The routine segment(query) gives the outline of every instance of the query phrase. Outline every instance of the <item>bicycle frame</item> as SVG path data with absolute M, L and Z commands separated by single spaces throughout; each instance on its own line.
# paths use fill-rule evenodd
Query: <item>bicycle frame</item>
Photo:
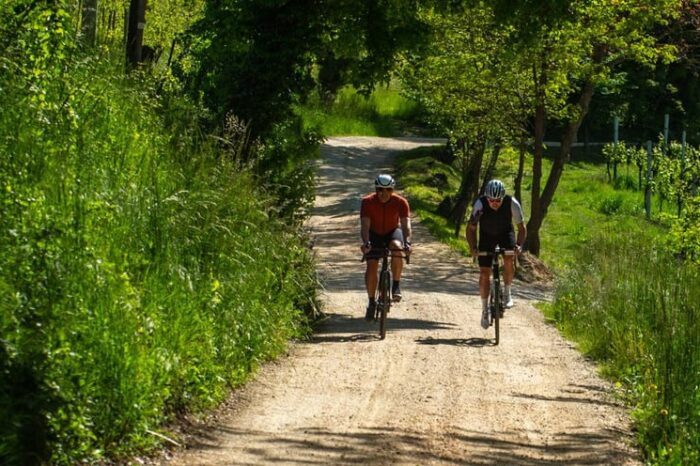
M 488 307 L 490 325 L 494 327 L 495 333 L 495 345 L 498 345 L 500 341 L 500 319 L 504 316 L 505 304 L 503 297 L 503 288 L 501 285 L 501 268 L 504 256 L 515 256 L 515 251 L 503 249 L 497 245 L 493 252 L 479 252 L 479 256 L 492 256 L 490 288 Z
M 398 257 L 409 262 L 409 257 L 400 252 L 396 253 L 387 247 L 380 249 L 373 249 L 369 252 L 380 252 L 381 266 L 379 273 L 379 278 L 375 293 L 375 297 L 377 305 L 375 312 L 375 320 L 379 321 L 379 331 L 380 339 L 384 339 L 386 335 L 386 319 L 391 307 L 392 298 L 391 293 L 392 276 L 389 258 Z M 362 261 L 368 260 L 368 255 L 364 254 Z

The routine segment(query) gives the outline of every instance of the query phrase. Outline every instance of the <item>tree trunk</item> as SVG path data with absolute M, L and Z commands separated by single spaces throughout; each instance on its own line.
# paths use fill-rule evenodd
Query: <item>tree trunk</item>
M 481 170 L 485 148 L 485 144 L 481 139 L 472 145 L 468 145 L 465 139 L 458 141 L 458 147 L 462 152 L 462 177 L 459 190 L 456 197 L 454 206 L 450 212 L 449 219 L 455 227 L 454 233 L 455 237 L 459 237 L 461 227 L 465 221 L 467 211 L 471 202 L 478 192 L 479 186 L 479 175 Z
M 131 69 L 135 68 L 142 59 L 142 51 L 143 35 L 145 27 L 145 22 L 146 0 L 131 0 L 127 24 L 127 38 L 126 49 L 127 63 Z
M 545 87 L 547 79 L 546 71 L 543 66 L 539 74 L 536 65 L 533 65 L 533 81 L 535 84 L 535 105 L 534 132 L 533 173 L 531 195 L 531 212 L 527 227 L 528 232 L 524 247 L 534 255 L 538 255 L 540 250 L 540 243 L 539 232 L 543 219 L 540 196 L 542 173 L 542 162 L 545 131 L 546 112 L 545 101 Z
M 518 168 L 516 176 L 514 182 L 514 194 L 516 199 L 522 203 L 522 183 L 524 168 L 525 158 L 527 146 L 525 137 L 523 136 L 520 141 L 519 148 L 519 153 Z
M 82 39 L 84 44 L 90 47 L 95 45 L 97 26 L 97 0 L 84 0 L 82 10 L 81 27 Z
M 493 178 L 493 176 L 500 152 L 501 146 L 497 142 L 493 148 L 490 159 L 481 184 L 480 191 L 484 191 L 485 185 L 489 180 Z
M 531 216 L 527 226 L 528 234 L 528 239 L 526 243 L 530 252 L 535 255 L 539 255 L 540 249 L 540 239 L 539 232 L 563 172 L 565 164 L 569 159 L 572 145 L 576 137 L 579 128 L 588 111 L 589 106 L 593 93 L 593 86 L 592 81 L 588 80 L 581 91 L 578 102 L 579 115 L 574 120 L 570 121 L 562 137 L 560 149 L 558 154 L 554 160 L 544 189 L 541 196 L 538 199 L 538 208 L 536 213 L 533 207 Z M 533 194 L 535 188 L 533 183 Z

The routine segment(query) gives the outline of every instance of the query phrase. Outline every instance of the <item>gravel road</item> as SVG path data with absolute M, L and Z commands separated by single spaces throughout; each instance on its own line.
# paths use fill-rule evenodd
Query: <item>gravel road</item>
M 323 146 L 316 205 L 311 222 L 321 275 L 324 284 L 323 303 L 328 317 L 310 341 L 294 343 L 286 356 L 263 367 L 254 380 L 235 393 L 226 408 L 199 429 L 185 450 L 173 454 L 167 465 L 460 465 L 641 464 L 633 444 L 629 416 L 623 406 L 611 396 L 612 388 L 596 374 L 595 368 L 550 326 L 532 304 L 545 298 L 541 289 L 519 282 L 514 283 L 515 307 L 507 312 L 501 326 L 501 345 L 492 346 L 493 331 L 480 328 L 477 267 L 431 238 L 418 219 L 414 217 L 413 255 L 402 280 L 403 301 L 391 309 L 386 340 L 378 339 L 377 325 L 363 321 L 366 300 L 359 249 L 359 198 L 372 190 L 373 177 L 380 171 L 389 170 L 395 153 L 435 141 L 411 138 L 346 137 L 329 139 Z

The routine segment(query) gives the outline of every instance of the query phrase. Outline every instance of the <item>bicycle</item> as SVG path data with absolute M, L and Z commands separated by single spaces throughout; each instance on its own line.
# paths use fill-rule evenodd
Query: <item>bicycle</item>
M 390 310 L 392 301 L 391 292 L 392 277 L 389 257 L 401 257 L 402 260 L 406 260 L 407 264 L 411 262 L 409 256 L 401 253 L 393 254 L 391 249 L 386 247 L 382 249 L 372 249 L 368 254 L 364 254 L 361 260 L 363 263 L 370 256 L 374 256 L 373 252 L 379 252 L 382 263 L 379 274 L 379 278 L 375 295 L 376 304 L 374 320 L 379 322 L 379 331 L 380 339 L 384 339 L 386 335 L 386 325 L 387 315 Z
M 506 308 L 503 296 L 503 288 L 501 285 L 501 274 L 500 270 L 504 256 L 515 256 L 515 251 L 503 249 L 497 245 L 493 252 L 479 252 L 478 256 L 492 256 L 492 261 L 491 268 L 492 274 L 488 301 L 489 325 L 494 327 L 495 333 L 495 345 L 498 345 L 500 340 L 500 320 L 503 316 Z

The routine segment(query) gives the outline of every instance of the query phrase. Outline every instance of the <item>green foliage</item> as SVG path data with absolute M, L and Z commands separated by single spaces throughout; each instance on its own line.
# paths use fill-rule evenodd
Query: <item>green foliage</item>
M 198 109 L 143 74 L 124 76 L 122 50 L 101 49 L 85 54 L 75 46 L 72 16 L 53 2 L 17 2 L 0 6 L 0 196 L 0 420 L 0 463 L 9 465 L 94 463 L 153 447 L 160 439 L 153 435 L 178 413 L 211 407 L 224 398 L 229 388 L 244 381 L 260 362 L 281 352 L 289 338 L 304 334 L 315 310 L 315 272 L 306 240 L 278 218 L 295 216 L 275 210 L 275 195 L 290 197 L 289 213 L 303 209 L 297 202 L 308 202 L 310 168 L 291 158 L 290 166 L 275 166 L 274 146 L 259 146 L 255 166 L 268 173 L 270 186 L 261 185 L 259 178 L 211 138 L 203 138 L 196 122 L 203 116 Z M 318 145 L 314 139 L 303 146 L 283 146 L 285 131 L 279 129 L 279 145 L 307 161 Z M 293 175 L 304 179 L 298 183 L 284 183 Z M 304 188 L 304 193 L 290 192 L 287 186 Z
M 525 86 L 528 81 L 521 71 L 513 66 L 512 59 L 505 47 L 509 32 L 498 29 L 488 8 L 478 5 L 465 11 L 439 12 L 427 7 L 420 11 L 421 19 L 431 27 L 432 33 L 430 44 L 417 52 L 405 56 L 400 68 L 400 76 L 404 83 L 406 95 L 420 103 L 425 110 L 428 121 L 437 132 L 456 140 L 462 138 L 474 139 L 478 136 L 488 135 L 491 139 L 497 139 L 519 131 L 521 122 L 529 116 Z
M 257 178 L 263 180 L 262 185 L 275 197 L 277 206 L 274 208 L 278 217 L 298 226 L 309 216 L 314 203 L 315 195 L 315 166 L 313 162 L 318 156 L 321 137 L 312 130 L 304 130 L 302 120 L 299 118 L 275 125 L 269 137 L 257 149 L 257 159 L 255 166 Z
M 680 218 L 687 199 L 695 196 L 700 182 L 700 150 L 696 147 L 672 141 L 666 144 L 660 136 L 658 143 L 652 146 L 651 166 L 649 167 L 647 148 L 637 147 L 621 142 L 617 144 L 606 144 L 602 150 L 602 154 L 608 165 L 608 179 L 612 181 L 616 189 L 641 189 L 648 186 L 651 192 L 658 195 L 660 205 L 665 200 L 675 201 L 677 208 L 677 214 Z M 618 164 L 625 164 L 626 173 L 624 177 L 617 177 Z M 636 186 L 629 173 L 631 165 L 636 168 L 637 180 Z M 614 166 L 614 175 L 610 176 L 610 165 Z
M 670 134 L 672 138 L 681 138 L 680 130 L 686 130 L 688 139 L 693 144 L 698 145 L 698 115 L 700 111 L 698 94 L 700 90 L 697 80 L 692 78 L 697 72 L 695 48 L 698 42 L 695 25 L 698 19 L 697 1 L 683 1 L 667 23 L 657 29 L 656 35 L 667 48 L 674 47 L 677 51 L 677 58 L 671 61 L 661 60 L 650 66 L 627 61 L 617 64 L 616 69 L 618 86 L 604 90 L 597 99 L 598 105 L 594 112 L 592 123 L 602 123 L 607 126 L 613 115 L 619 116 L 624 122 L 624 135 L 628 140 L 645 141 L 655 139 L 663 124 L 663 114 L 669 114 L 671 123 Z
M 616 190 L 638 190 L 638 184 L 635 179 L 628 175 L 619 176 L 614 180 L 613 185 Z
M 449 194 L 459 186 L 459 175 L 453 167 L 440 161 L 438 156 L 445 151 L 445 146 L 433 146 L 435 147 L 420 148 L 402 154 L 397 160 L 397 172 L 403 192 L 410 198 L 412 211 L 421 218 L 421 224 L 426 226 L 436 238 L 467 255 L 469 251 L 464 238 L 455 238 L 452 227 L 441 212 L 440 206 Z
M 420 37 L 421 24 L 415 18 L 415 2 L 403 0 L 380 2 L 351 1 L 347 2 L 318 1 L 311 7 L 304 1 L 261 0 L 251 1 L 228 0 L 223 2 L 208 2 L 203 16 L 186 34 L 187 56 L 177 64 L 178 74 L 194 96 L 201 99 L 218 123 L 230 113 L 251 124 L 253 138 L 267 135 L 274 126 L 291 118 L 293 105 L 304 101 L 316 87 L 313 65 L 320 64 L 324 90 L 334 95 L 339 86 L 348 82 L 368 93 L 378 81 L 387 79 L 395 53 L 413 46 Z M 339 69 L 328 71 L 330 65 Z
M 666 240 L 669 249 L 677 256 L 700 265 L 700 197 L 697 196 L 690 199 L 686 204 L 686 208 L 681 217 L 673 221 L 669 234 Z
M 700 179 L 700 152 L 697 148 L 690 146 L 684 146 L 677 142 L 671 142 L 666 146 L 661 139 L 653 149 L 653 185 L 655 190 L 668 199 L 673 199 L 677 197 L 684 197 L 690 195 Z
M 321 88 L 326 103 L 343 83 L 350 82 L 367 94 L 377 82 L 388 78 L 394 55 L 418 41 L 414 2 L 401 0 L 377 3 L 361 1 L 342 2 L 318 1 L 311 7 L 304 1 L 261 0 L 249 1 L 228 0 L 223 2 L 207 2 L 203 14 L 183 36 L 185 51 L 175 63 L 174 72 L 190 95 L 207 109 L 209 128 L 221 127 L 226 120 L 235 119 L 245 126 L 248 140 L 241 153 L 246 164 L 250 163 L 261 185 L 270 186 L 282 204 L 278 214 L 294 222 L 300 221 L 313 199 L 313 181 L 312 166 L 320 139 L 316 124 L 304 125 L 295 114 L 295 109 L 306 102 L 313 91 Z M 340 68 L 331 71 L 330 65 Z M 317 87 L 317 78 L 323 80 Z
M 566 334 L 576 340 L 583 351 L 604 363 L 608 374 L 619 381 L 628 399 L 635 407 L 634 413 L 641 444 L 652 464 L 692 464 L 697 461 L 700 450 L 697 411 L 700 407 L 700 401 L 693 388 L 699 384 L 700 364 L 698 314 L 696 304 L 700 298 L 700 271 L 696 264 L 680 261 L 658 246 L 653 237 L 603 231 L 584 246 L 577 255 L 576 265 L 560 280 L 554 305 L 548 314 Z
M 612 164 L 616 164 L 620 163 L 627 162 L 629 157 L 629 148 L 623 143 L 608 143 L 603 146 L 601 152 L 606 162 Z

